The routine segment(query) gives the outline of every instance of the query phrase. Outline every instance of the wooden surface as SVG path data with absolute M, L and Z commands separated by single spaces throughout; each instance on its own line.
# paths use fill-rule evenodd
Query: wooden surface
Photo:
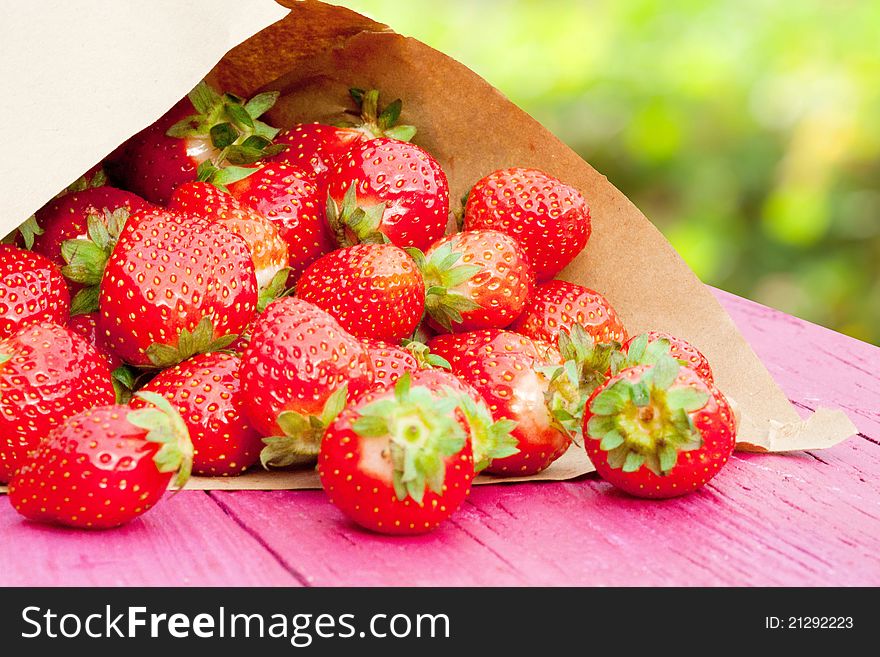
M 845 409 L 858 427 L 859 435 L 830 450 L 782 455 L 735 454 L 730 464 L 701 492 L 679 500 L 648 502 L 625 497 L 592 475 L 573 482 L 486 486 L 475 489 L 463 509 L 438 531 L 423 537 L 404 539 L 370 535 L 350 523 L 318 492 L 182 492 L 123 529 L 93 534 L 41 526 L 24 521 L 0 498 L 0 585 L 772 585 L 879 585 L 880 576 L 880 349 L 722 292 L 716 294 L 790 399 L 803 410 L 822 405 Z

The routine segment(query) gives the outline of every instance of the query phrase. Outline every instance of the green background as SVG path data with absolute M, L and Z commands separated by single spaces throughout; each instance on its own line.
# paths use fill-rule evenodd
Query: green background
M 339 2 L 419 39 L 468 65 L 544 124 L 625 192 L 663 231 L 704 282 L 880 345 L 880 1 L 654 1 L 568 0 L 347 0 Z

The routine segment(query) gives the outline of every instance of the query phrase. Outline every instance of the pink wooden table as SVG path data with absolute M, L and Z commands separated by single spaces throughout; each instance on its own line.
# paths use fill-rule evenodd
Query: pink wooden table
M 410 539 L 392 539 L 365 533 L 345 520 L 320 492 L 183 492 L 123 529 L 101 533 L 76 532 L 26 523 L 0 498 L 0 585 L 813 585 L 880 585 L 880 349 L 720 291 L 717 295 L 792 401 L 805 410 L 822 405 L 846 409 L 861 433 L 831 450 L 783 455 L 736 454 L 727 468 L 699 494 L 661 503 L 630 500 L 593 476 L 570 482 L 477 487 L 454 519 L 432 535 Z

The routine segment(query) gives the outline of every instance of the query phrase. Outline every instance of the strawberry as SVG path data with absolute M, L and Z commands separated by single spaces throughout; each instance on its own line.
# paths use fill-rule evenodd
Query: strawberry
M 705 380 L 710 383 L 714 383 L 714 376 L 710 365 L 706 357 L 695 347 L 685 340 L 664 332 L 654 331 L 649 332 L 633 337 L 623 345 L 623 351 L 626 356 L 625 361 L 626 366 L 633 366 L 639 364 L 652 364 L 662 355 L 668 355 L 677 360 L 681 364 L 693 370 Z
M 278 96 L 277 92 L 262 93 L 247 101 L 230 94 L 220 94 L 202 81 L 193 90 L 153 124 L 131 138 L 113 154 L 107 164 L 112 176 L 125 188 L 156 204 L 166 204 L 175 188 L 186 182 L 201 180 L 224 186 L 251 173 L 254 169 L 244 166 L 281 150 L 270 143 L 278 131 L 257 118 L 273 106 Z
M 324 429 L 344 405 L 347 393 L 354 399 L 374 382 L 367 352 L 358 340 L 346 332 L 330 314 L 299 298 L 286 297 L 273 302 L 255 322 L 251 339 L 243 354 L 240 372 L 244 409 L 253 426 L 267 439 L 261 458 L 264 465 L 282 467 L 315 459 Z
M 437 390 L 418 383 L 417 375 L 404 375 L 392 389 L 388 388 L 369 393 L 345 409 L 327 429 L 320 447 L 318 470 L 322 485 L 333 504 L 354 521 L 367 529 L 388 534 L 417 534 L 432 530 L 456 511 L 469 493 L 474 474 L 473 460 L 468 424 L 458 411 L 459 395 L 450 390 Z
M 9 499 L 15 509 L 28 519 L 80 528 L 102 529 L 119 526 L 145 513 L 159 501 L 173 478 L 179 488 L 188 479 L 192 458 L 192 449 L 185 423 L 166 399 L 152 393 L 139 393 L 150 406 L 136 411 L 122 405 L 106 405 L 82 411 L 47 435 L 10 482 Z
M 534 274 L 525 252 L 513 238 L 494 230 L 477 230 L 464 232 L 448 236 L 435 243 L 423 257 L 416 251 L 412 252 L 422 271 L 427 289 L 426 308 L 432 319 L 446 331 L 463 332 L 492 328 L 505 328 L 519 316 L 534 285 Z
M 376 386 L 384 388 L 392 386 L 405 373 L 418 371 L 420 367 L 419 361 L 411 351 L 380 340 L 361 338 L 360 342 L 365 348 L 373 374 L 373 378 Z
M 106 343 L 105 337 L 98 330 L 98 322 L 99 314 L 95 312 L 82 314 L 71 317 L 67 327 L 73 331 L 83 337 L 90 345 L 94 347 L 98 354 L 103 358 L 111 372 L 124 364 L 122 360 L 112 352 Z
M 552 280 L 536 286 L 522 313 L 511 326 L 512 330 L 536 339 L 553 342 L 557 341 L 560 330 L 565 329 L 570 332 L 574 325 L 578 325 L 586 331 L 595 343 L 625 342 L 627 334 L 619 315 L 604 296 L 588 288 L 562 280 Z
M 340 245 L 347 246 L 360 242 L 390 242 L 400 247 L 416 247 L 423 251 L 443 236 L 448 223 L 449 207 L 449 191 L 447 179 L 438 162 L 424 150 L 410 143 L 384 138 L 358 143 L 339 160 L 328 174 L 328 195 L 326 215 L 331 231 Z
M 308 265 L 334 248 L 323 217 L 324 203 L 314 177 L 298 167 L 284 164 L 269 163 L 243 180 L 229 186 L 231 194 L 244 204 L 272 221 L 287 244 L 288 250 L 291 283 L 296 281 Z
M 287 266 L 288 258 L 287 244 L 282 238 L 279 231 L 269 219 L 242 204 L 228 193 L 220 190 L 209 183 L 201 182 L 189 182 L 181 185 L 174 191 L 168 206 L 170 210 L 197 217 L 218 223 L 241 237 L 249 247 L 254 266 L 257 283 L 260 289 L 266 288 L 277 274 Z
M 98 325 L 112 350 L 127 363 L 140 367 L 168 367 L 199 353 L 216 350 L 227 346 L 247 326 L 255 311 L 257 300 L 257 289 L 252 260 L 243 240 L 219 225 L 161 210 L 132 214 L 107 264 L 100 287 L 100 315 Z
M 0 339 L 9 337 L 22 328 L 44 321 L 66 324 L 70 313 L 70 299 L 68 290 L 59 267 L 44 256 L 6 244 L 0 244 Z
M 468 426 L 471 441 L 475 472 L 478 473 L 486 469 L 494 460 L 512 456 L 518 453 L 518 439 L 511 434 L 517 423 L 506 419 L 495 421 L 484 398 L 475 388 L 450 372 L 440 369 L 428 367 L 412 375 L 413 384 L 422 385 L 437 393 L 454 391 L 458 396 L 458 407 L 459 419 L 465 421 Z M 440 358 L 432 354 L 432 358 Z
M 432 354 L 426 344 L 415 341 L 404 341 L 405 346 L 399 347 L 383 341 L 363 338 L 359 341 L 365 348 L 371 364 L 375 386 L 380 387 L 388 387 L 392 385 L 406 372 L 414 372 L 424 369 L 442 368 L 447 370 L 451 368 L 450 364 L 444 359 L 436 354 Z
M 415 134 L 415 127 L 395 124 L 400 114 L 402 104 L 399 99 L 390 104 L 380 113 L 378 109 L 379 92 L 375 90 L 350 89 L 350 94 L 360 108 L 360 122 L 347 126 L 330 126 L 317 123 L 299 124 L 288 130 L 281 131 L 274 140 L 275 144 L 286 146 L 284 150 L 267 160 L 297 166 L 314 173 L 322 192 L 321 199 L 326 198 L 326 174 L 335 162 L 357 143 L 370 139 L 384 136 L 409 142 Z
M 193 458 L 193 473 L 206 476 L 224 476 L 240 474 L 257 462 L 263 446 L 260 435 L 250 424 L 244 414 L 239 373 L 241 358 L 235 355 L 217 352 L 198 355 L 160 373 L 142 388 L 140 392 L 153 392 L 167 399 L 181 415 L 186 424 L 194 447 Z M 131 404 L 134 409 L 146 406 L 143 397 L 135 396 Z
M 69 262 L 62 256 L 62 246 L 66 240 L 85 239 L 88 235 L 88 217 L 95 214 L 104 224 L 108 225 L 107 216 L 124 209 L 126 218 L 132 211 L 148 209 L 152 205 L 133 193 L 105 186 L 101 186 L 63 195 L 49 202 L 34 215 L 41 232 L 33 241 L 33 250 L 45 256 L 63 268 Z
M 43 322 L 20 329 L 14 336 L 0 339 L 0 482 L 7 481 L 29 451 L 36 447 L 40 439 L 55 427 L 63 425 L 67 419 L 85 409 L 96 405 L 112 403 L 115 397 L 109 370 L 105 361 L 87 341 L 67 328 L 48 322 Z
M 325 310 L 333 316 L 345 330 L 358 337 L 397 342 L 412 335 L 424 312 L 425 296 L 425 285 L 415 261 L 401 249 L 391 244 L 360 244 L 331 252 L 313 263 L 304 273 L 297 284 L 297 296 Z
M 511 432 L 517 441 L 518 453 L 494 460 L 486 471 L 501 475 L 525 475 L 534 474 L 546 468 L 567 450 L 571 442 L 571 434 L 576 431 L 582 400 L 575 376 L 559 366 L 560 355 L 550 346 L 512 332 L 500 330 L 483 330 L 470 333 L 444 335 L 433 338 L 428 344 L 432 352 L 448 360 L 454 373 L 478 391 L 486 401 L 495 419 L 507 419 L 516 424 Z
M 705 485 L 728 460 L 735 446 L 736 430 L 734 416 L 727 401 L 716 387 L 668 356 L 662 356 L 656 363 L 624 369 L 595 391 L 586 404 L 583 421 L 583 432 L 587 453 L 601 476 L 615 486 L 635 496 L 653 498 L 667 498 L 691 492 Z
M 539 170 L 523 168 L 511 168 L 493 172 L 476 183 L 468 195 L 464 215 L 465 230 L 494 229 L 510 235 L 520 243 L 531 260 L 538 283 L 551 279 L 573 260 L 585 247 L 591 233 L 590 210 L 582 195 L 574 188 Z

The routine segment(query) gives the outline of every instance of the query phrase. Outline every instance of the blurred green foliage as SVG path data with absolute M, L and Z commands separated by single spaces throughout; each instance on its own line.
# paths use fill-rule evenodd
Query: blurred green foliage
M 656 223 L 705 282 L 880 345 L 880 1 L 660 0 L 336 0 L 451 55 L 483 76 L 565 141 L 624 192 Z

